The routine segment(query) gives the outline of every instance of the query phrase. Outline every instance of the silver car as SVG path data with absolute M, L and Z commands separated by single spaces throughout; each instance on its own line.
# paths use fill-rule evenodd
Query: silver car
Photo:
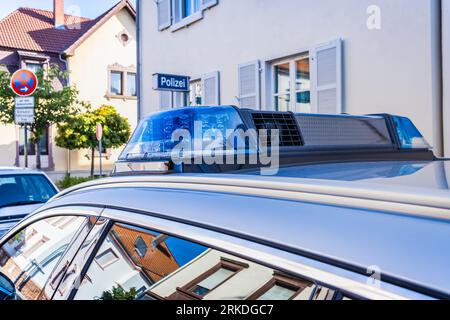
M 45 203 L 57 193 L 58 189 L 47 176 L 43 172 L 13 167 L 0 167 L 0 237 L 7 231 L 25 217 L 36 210 Z

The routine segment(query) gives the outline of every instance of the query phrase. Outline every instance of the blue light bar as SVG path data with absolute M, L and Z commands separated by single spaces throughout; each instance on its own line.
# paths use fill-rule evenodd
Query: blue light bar
M 190 146 L 190 150 L 201 152 L 203 147 L 209 145 L 216 138 L 214 134 L 223 136 L 223 144 L 225 150 L 227 135 L 227 131 L 235 131 L 240 129 L 244 130 L 248 129 L 235 107 L 229 106 L 224 107 L 208 107 L 186 108 L 173 110 L 152 114 L 142 121 L 136 130 L 129 143 L 124 150 L 119 158 L 122 161 L 135 161 L 146 160 L 153 161 L 170 159 L 172 151 L 183 139 L 174 139 L 173 134 L 178 130 L 183 130 L 189 133 L 191 140 L 187 142 Z M 213 132 L 212 136 L 204 135 L 208 131 Z
M 400 143 L 400 147 L 403 149 L 431 149 L 431 147 L 424 137 L 416 127 L 411 120 L 405 117 L 394 116 L 392 117 L 395 127 Z

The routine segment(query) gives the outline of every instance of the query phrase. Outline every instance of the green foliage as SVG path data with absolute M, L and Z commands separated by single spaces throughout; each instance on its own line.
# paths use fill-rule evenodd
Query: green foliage
M 100 299 L 101 300 L 135 300 L 137 295 L 137 293 L 136 288 L 132 288 L 128 291 L 125 291 L 123 288 L 114 286 L 111 291 L 104 291 Z
M 61 180 L 57 182 L 58 187 L 62 190 L 66 189 L 79 184 L 91 181 L 97 179 L 97 177 L 77 177 L 67 176 Z
M 75 88 L 66 86 L 58 88 L 57 83 L 61 80 L 67 79 L 69 73 L 59 70 L 57 65 L 52 65 L 46 73 L 43 68 L 36 72 L 39 84 L 37 90 L 33 95 L 35 98 L 35 123 L 30 126 L 31 138 L 32 143 L 37 144 L 40 138 L 44 133 L 47 128 L 54 124 L 63 123 L 80 112 L 79 103 L 77 100 L 77 92 Z M 11 75 L 5 71 L 0 71 L 0 123 L 14 123 L 14 98 L 16 96 L 10 87 Z M 38 151 L 37 165 L 40 170 L 40 155 Z
M 114 107 L 104 105 L 97 109 L 92 111 L 90 107 L 85 113 L 72 117 L 65 123 L 58 125 L 58 134 L 55 140 L 57 146 L 71 150 L 84 149 L 97 149 L 98 143 L 96 136 L 96 127 L 98 123 L 103 124 L 103 148 L 117 148 L 127 143 L 130 137 L 131 133 L 130 125 L 127 119 L 119 114 Z
M 128 142 L 131 134 L 131 129 L 128 120 L 117 112 L 115 108 L 111 106 L 104 105 L 94 111 L 90 106 L 86 107 L 87 111 L 79 115 L 73 116 L 64 123 L 58 125 L 58 133 L 55 139 L 56 145 L 62 148 L 71 150 L 86 149 L 91 149 L 91 177 L 94 173 L 94 152 L 98 145 L 98 141 L 96 137 L 96 128 L 99 123 L 103 125 L 103 134 L 102 145 L 104 149 L 120 147 Z

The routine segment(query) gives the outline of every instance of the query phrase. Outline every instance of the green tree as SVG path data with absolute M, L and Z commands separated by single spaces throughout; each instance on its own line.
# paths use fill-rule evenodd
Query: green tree
M 134 287 L 127 291 L 120 287 L 113 286 L 112 290 L 110 291 L 104 291 L 99 299 L 100 300 L 104 300 L 109 301 L 113 300 L 120 301 L 131 301 L 136 299 L 137 295 L 137 291 Z
M 98 141 L 96 137 L 96 128 L 98 123 L 102 124 L 103 128 L 103 148 L 117 148 L 127 143 L 130 137 L 131 133 L 130 125 L 127 119 L 119 114 L 113 106 L 104 105 L 94 111 L 90 106 L 85 113 L 72 117 L 66 122 L 58 125 L 58 133 L 55 139 L 56 145 L 62 148 L 72 150 L 91 149 L 91 176 L 94 176 L 94 161 L 95 151 L 98 146 Z
M 60 70 L 56 65 L 52 65 L 46 72 L 42 67 L 36 74 L 39 84 L 37 90 L 33 95 L 35 98 L 35 122 L 29 128 L 31 135 L 30 139 L 36 150 L 36 165 L 37 169 L 41 169 L 41 154 L 39 146 L 39 142 L 40 138 L 48 128 L 55 124 L 66 122 L 70 118 L 80 112 L 79 105 L 77 99 L 77 92 L 75 88 L 67 86 L 58 88 L 54 85 L 60 80 L 67 79 L 68 73 Z M 0 71 L 0 122 L 5 124 L 14 123 L 14 102 L 15 94 L 10 87 L 11 75 L 5 71 Z

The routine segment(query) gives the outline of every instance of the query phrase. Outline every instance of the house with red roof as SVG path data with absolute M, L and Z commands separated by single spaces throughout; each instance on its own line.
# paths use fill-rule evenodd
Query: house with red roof
M 39 68 L 48 68 L 52 65 L 58 65 L 60 69 L 69 71 L 69 79 L 58 81 L 54 86 L 75 86 L 79 92 L 78 98 L 90 104 L 95 108 L 105 104 L 114 106 L 124 116 L 128 118 L 133 128 L 136 126 L 138 117 L 136 83 L 136 12 L 132 4 L 127 0 L 122 0 L 95 19 L 85 18 L 75 14 L 65 14 L 64 0 L 53 0 L 54 10 L 50 11 L 32 8 L 19 8 L 0 21 L 0 70 L 12 72 L 21 68 L 26 68 L 33 71 Z M 53 140 L 57 132 L 55 127 L 50 127 L 41 139 L 42 168 L 59 176 L 68 172 L 81 173 L 89 169 L 90 156 L 87 151 L 68 151 L 57 147 Z M 32 167 L 35 162 L 35 151 L 33 146 L 24 140 L 24 129 L 14 125 L 0 125 L 0 165 L 24 166 L 24 149 L 28 148 L 29 162 Z M 112 166 L 120 150 L 105 150 L 106 166 Z

